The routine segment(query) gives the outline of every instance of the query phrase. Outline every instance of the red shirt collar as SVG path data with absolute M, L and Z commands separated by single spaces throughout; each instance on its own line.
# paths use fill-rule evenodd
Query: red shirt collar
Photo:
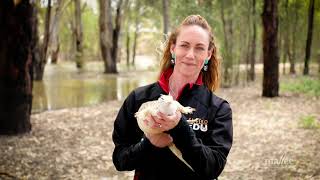
M 173 72 L 173 68 L 170 68 L 161 73 L 160 77 L 158 81 L 159 84 L 163 90 L 167 93 L 169 93 L 169 79 Z M 197 85 L 201 85 L 203 84 L 202 77 L 202 73 L 200 73 L 198 77 L 198 78 L 195 83 L 189 83 L 184 86 L 184 87 L 188 85 L 189 85 L 189 89 L 191 89 L 195 84 Z M 181 93 L 180 91 L 178 97 L 179 97 Z

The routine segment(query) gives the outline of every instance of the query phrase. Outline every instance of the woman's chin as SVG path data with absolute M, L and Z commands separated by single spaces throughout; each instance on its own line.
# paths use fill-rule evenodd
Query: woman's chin
M 182 68 L 182 70 L 181 68 L 179 72 L 183 75 L 186 76 L 195 76 L 196 74 L 196 70 L 193 68 Z

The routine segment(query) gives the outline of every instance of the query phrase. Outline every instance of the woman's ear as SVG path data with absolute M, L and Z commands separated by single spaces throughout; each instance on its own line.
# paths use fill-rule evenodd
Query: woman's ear
M 175 45 L 176 44 L 171 44 L 170 47 L 170 51 L 172 55 L 174 53 Z
M 209 49 L 211 50 L 208 50 L 208 54 L 207 59 L 210 60 L 211 58 L 213 49 Z

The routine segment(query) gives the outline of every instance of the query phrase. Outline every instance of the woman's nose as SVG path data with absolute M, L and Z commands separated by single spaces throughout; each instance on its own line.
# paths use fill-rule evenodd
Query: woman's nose
M 190 48 L 187 52 L 187 53 L 186 57 L 190 58 L 194 58 L 195 56 L 193 48 Z

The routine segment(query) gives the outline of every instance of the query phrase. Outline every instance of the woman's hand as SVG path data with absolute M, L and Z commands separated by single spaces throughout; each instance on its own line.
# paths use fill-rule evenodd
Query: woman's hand
M 167 131 L 174 128 L 179 122 L 182 116 L 180 111 L 176 111 L 176 113 L 170 116 L 168 116 L 160 112 L 157 113 L 157 116 L 148 115 L 146 119 L 144 121 L 145 125 L 149 126 L 150 127 L 162 131 L 160 132 Z
M 166 131 L 173 129 L 179 122 L 182 116 L 180 111 L 177 111 L 176 113 L 170 116 L 168 116 L 160 112 L 157 113 L 158 117 L 157 116 L 153 116 L 153 119 L 156 125 L 157 123 L 161 129 L 161 130 Z
M 160 148 L 163 148 L 171 144 L 173 141 L 172 137 L 168 134 L 167 133 L 163 133 L 155 134 L 145 133 L 146 136 L 153 145 Z
M 159 116 L 148 116 L 146 120 L 144 120 L 144 123 L 148 126 L 152 128 L 158 129 L 163 132 L 163 131 L 167 131 L 175 127 L 179 122 L 181 118 L 181 114 L 178 110 L 174 115 L 168 116 L 160 112 L 157 115 Z M 170 145 L 173 141 L 172 137 L 169 134 L 165 133 L 151 134 L 153 133 L 145 133 L 146 136 L 153 145 L 160 148 L 166 147 L 166 146 Z

